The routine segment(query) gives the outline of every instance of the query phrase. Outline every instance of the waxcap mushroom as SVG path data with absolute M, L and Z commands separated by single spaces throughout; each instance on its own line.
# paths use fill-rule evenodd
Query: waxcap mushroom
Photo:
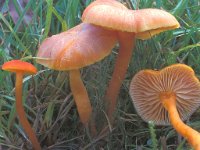
M 177 28 L 180 26 L 177 20 L 170 14 L 162 10 L 154 9 L 130 10 L 123 5 L 119 2 L 115 0 L 96 0 L 89 5 L 84 11 L 82 17 L 82 21 L 86 23 L 90 23 L 101 27 L 105 29 L 111 29 L 117 32 L 118 41 L 120 46 L 111 80 L 110 80 L 104 99 L 105 100 L 108 117 L 112 124 L 113 118 L 113 113 L 116 107 L 118 95 L 128 67 L 132 55 L 133 49 L 135 45 L 135 39 L 146 39 L 150 38 L 154 35 L 164 31 Z
M 85 125 L 83 126 L 88 126 L 88 124 L 91 120 L 92 108 L 87 91 L 82 81 L 81 76 L 79 69 L 81 68 L 95 63 L 107 56 L 111 51 L 117 41 L 116 32 L 106 29 L 101 28 L 90 24 L 82 23 L 69 30 L 46 39 L 40 46 L 37 56 L 38 57 L 37 62 L 43 65 L 52 69 L 59 70 L 69 70 L 69 76 L 71 91 L 73 95 L 81 121 Z
M 24 72 L 26 74 L 35 74 L 37 73 L 37 69 L 31 64 L 30 63 L 19 60 L 13 60 L 6 62 L 3 64 L 2 69 L 7 71 L 14 72 Z
M 200 84 L 199 80 L 195 76 L 195 74 L 191 67 L 183 64 L 174 64 L 159 71 L 149 70 L 143 70 L 137 73 L 133 78 L 130 84 L 130 90 L 129 92 L 136 110 L 141 117 L 146 121 L 154 121 L 155 124 L 160 125 L 169 125 L 169 118 L 167 110 L 164 107 L 160 99 L 160 94 L 163 92 L 171 92 L 175 94 L 176 98 L 176 106 L 180 116 L 181 120 L 185 120 L 189 118 L 194 111 L 199 107 L 200 103 Z
M 2 65 L 2 69 L 6 71 L 14 72 L 16 74 L 15 89 L 15 97 L 16 101 L 15 105 L 19 120 L 25 132 L 28 136 L 32 144 L 34 150 L 41 150 L 41 147 L 39 142 L 34 131 L 31 126 L 26 116 L 26 114 L 23 106 L 22 97 L 23 80 L 23 76 L 26 74 L 35 74 L 37 73 L 37 69 L 31 64 L 30 63 L 19 60 L 13 60 L 6 62 Z
M 106 30 L 89 24 L 83 23 L 81 23 L 81 24 L 69 30 L 45 39 L 40 46 L 39 49 L 37 56 L 38 57 L 37 62 L 43 65 L 52 69 L 59 70 L 69 70 L 78 69 L 92 64 L 102 59 L 111 53 L 111 51 L 117 41 L 116 34 L 116 33 L 110 30 Z
M 82 18 L 83 22 L 89 23 L 104 27 L 110 28 L 114 30 L 117 30 L 136 33 L 136 38 L 141 39 L 147 39 L 152 37 L 152 36 L 164 31 L 177 28 L 180 26 L 178 22 L 173 15 L 163 10 L 150 8 L 145 9 L 133 10 L 128 9 L 122 4 L 114 0 L 96 0 L 87 7 L 83 13 Z

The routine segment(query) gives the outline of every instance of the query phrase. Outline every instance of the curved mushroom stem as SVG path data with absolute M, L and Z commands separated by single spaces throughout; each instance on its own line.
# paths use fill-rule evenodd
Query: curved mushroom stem
M 26 115 L 23 107 L 22 100 L 22 86 L 23 74 L 22 72 L 18 72 L 17 74 L 16 72 L 16 90 L 15 88 L 16 92 L 16 110 L 18 114 L 19 120 L 22 126 L 29 138 L 32 144 L 32 145 L 35 150 L 41 150 L 41 148 L 37 138 L 26 117 Z
M 120 88 L 125 77 L 126 72 L 130 61 L 132 56 L 132 53 L 135 41 L 135 36 L 133 33 L 123 32 L 119 32 L 118 35 L 119 42 L 120 46 L 119 53 L 117 57 L 113 73 L 108 88 L 107 88 L 105 97 L 107 110 L 108 116 L 112 124 L 113 118 L 113 113 L 115 109 L 117 100 L 118 93 L 119 95 Z
M 196 150 L 200 150 L 200 133 L 196 131 L 182 122 L 182 120 L 181 120 L 178 112 L 176 106 L 176 95 L 173 93 L 169 92 L 165 92 L 160 95 L 160 97 L 162 102 L 166 110 L 168 111 L 169 115 L 170 121 L 173 127 L 175 128 L 177 132 L 183 136 L 183 137 L 187 139 L 191 146 Z
M 74 98 L 77 108 L 80 118 L 81 122 L 86 126 L 87 126 L 90 120 L 92 112 L 92 108 L 88 95 L 87 91 L 81 79 L 80 73 L 79 70 L 71 70 L 70 73 L 70 85 L 72 93 L 74 97 Z

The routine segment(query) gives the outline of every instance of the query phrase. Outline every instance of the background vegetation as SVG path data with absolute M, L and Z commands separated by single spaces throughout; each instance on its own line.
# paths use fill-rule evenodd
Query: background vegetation
M 84 128 L 80 122 L 69 86 L 67 72 L 59 72 L 51 70 L 35 63 L 35 59 L 27 59 L 37 55 L 36 54 L 40 43 L 47 37 L 66 30 L 76 25 L 81 22 L 81 15 L 84 9 L 92 0 L 24 0 L 25 4 L 20 0 L 0 0 L 0 64 L 13 59 L 23 59 L 33 63 L 39 70 L 38 74 L 32 78 L 29 76 L 24 79 L 24 96 L 25 105 L 29 120 L 37 132 L 37 135 L 44 149 L 60 150 L 65 149 L 110 149 L 115 150 L 128 149 L 164 149 L 175 150 L 190 149 L 189 145 L 169 126 L 154 126 L 153 123 L 146 124 L 136 113 L 128 93 L 129 85 L 130 81 L 136 72 L 144 68 L 159 69 L 174 63 L 184 63 L 190 65 L 195 71 L 198 77 L 200 76 L 200 0 L 125 0 L 122 2 L 132 9 L 138 9 L 151 7 L 165 9 L 174 15 L 181 24 L 181 28 L 161 34 L 148 40 L 144 41 L 137 40 L 134 52 L 125 81 L 123 83 L 118 101 L 118 106 L 116 112 L 116 121 L 112 128 L 112 132 L 108 134 L 101 134 L 94 138 L 91 137 L 88 131 Z M 14 85 L 15 78 L 13 74 L 0 70 L 0 144 L 2 149 L 30 149 L 30 144 L 21 126 L 18 122 L 15 108 Z M 108 81 L 111 77 L 113 67 L 117 53 L 118 45 L 111 54 L 100 62 L 82 69 L 82 77 L 88 91 L 94 109 L 102 109 L 102 101 Z M 200 109 L 187 121 L 190 126 L 200 131 Z

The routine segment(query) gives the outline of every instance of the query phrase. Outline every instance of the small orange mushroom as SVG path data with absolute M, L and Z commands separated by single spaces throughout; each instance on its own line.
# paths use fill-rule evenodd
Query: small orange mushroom
M 179 23 L 177 21 L 174 16 L 165 11 L 157 9 L 148 9 L 134 10 L 130 10 L 120 3 L 115 0 L 96 0 L 87 7 L 84 11 L 82 17 L 83 22 L 92 24 L 118 31 L 118 38 L 120 46 L 119 53 L 116 60 L 115 67 L 113 73 L 112 78 L 106 91 L 105 99 L 107 102 L 108 107 L 107 109 L 109 118 L 112 120 L 112 116 L 116 105 L 116 101 L 123 79 L 124 81 L 126 71 L 128 67 L 132 54 L 132 50 L 134 45 L 135 38 L 140 39 L 147 39 L 152 37 L 152 36 L 164 31 L 177 28 L 179 27 Z
M 43 65 L 52 69 L 59 70 L 69 70 L 70 78 L 70 85 L 81 121 L 85 125 L 87 125 L 91 117 L 92 109 L 86 89 L 81 79 L 79 69 L 84 67 L 95 63 L 102 59 L 112 52 L 110 51 L 114 46 L 117 40 L 115 32 L 84 23 L 81 24 L 65 32 L 58 34 L 46 39 L 40 46 L 37 56 L 38 57 L 37 62 Z
M 23 128 L 30 139 L 31 142 L 34 149 L 37 150 L 41 150 L 41 148 L 37 138 L 27 119 L 22 102 L 22 82 L 24 74 L 35 74 L 37 73 L 37 69 L 31 64 L 27 62 L 24 62 L 20 60 L 14 60 L 7 62 L 2 65 L 2 69 L 8 71 L 16 73 L 15 93 L 16 101 L 16 109 L 19 119 L 20 122 Z
M 129 92 L 135 107 L 139 115 L 146 121 L 152 121 L 158 125 L 167 125 L 171 123 L 178 133 L 185 137 L 195 150 L 200 150 L 200 133 L 185 124 L 181 121 L 189 118 L 195 110 L 199 107 L 200 103 L 200 82 L 195 76 L 194 72 L 191 67 L 183 64 L 174 64 L 159 71 L 147 70 L 143 70 L 136 74 L 133 78 L 130 85 L 130 90 Z

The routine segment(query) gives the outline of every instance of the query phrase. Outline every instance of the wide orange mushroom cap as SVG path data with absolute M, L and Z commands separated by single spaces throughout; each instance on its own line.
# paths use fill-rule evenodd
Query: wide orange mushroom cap
M 117 41 L 116 33 L 114 31 L 108 30 L 103 29 L 90 24 L 82 23 L 81 24 L 65 32 L 55 35 L 52 36 L 43 41 L 39 48 L 39 50 L 37 56 L 38 57 L 37 62 L 43 65 L 52 69 L 59 70 L 67 70 L 78 69 L 92 64 L 102 59 L 111 53 L 111 51 Z
M 132 10 L 128 9 L 122 4 L 114 0 L 97 0 L 89 5 L 85 10 L 82 16 L 83 23 L 84 22 L 89 23 L 117 30 L 136 33 L 136 38 L 141 39 L 147 39 L 154 35 L 158 34 L 161 32 L 168 30 L 177 28 L 180 26 L 178 22 L 174 16 L 167 12 L 163 10 L 157 9 L 147 8 L 149 9 Z
M 167 110 L 164 107 L 161 101 L 160 96 L 162 92 L 167 92 L 175 94 L 176 98 L 176 106 L 179 113 L 181 119 L 184 120 L 188 119 L 195 110 L 199 107 L 200 103 L 200 84 L 199 80 L 195 76 L 194 71 L 189 66 L 182 64 L 177 64 L 167 67 L 160 71 L 147 70 L 143 70 L 137 73 L 133 78 L 130 85 L 130 90 L 129 92 L 135 107 L 139 115 L 146 121 L 154 121 L 155 124 L 160 125 L 169 125 L 169 118 Z
M 169 13 L 165 11 L 157 9 L 153 9 L 149 8 L 150 9 L 131 10 L 129 9 L 119 2 L 115 0 L 96 0 L 89 5 L 84 11 L 82 17 L 82 22 L 93 24 L 101 27 L 105 29 L 109 29 L 113 30 L 117 32 L 117 38 L 119 42 L 119 46 L 120 46 L 114 69 L 111 80 L 106 91 L 105 98 L 107 108 L 108 119 L 113 121 L 113 113 L 115 109 L 117 102 L 117 98 L 128 67 L 132 54 L 135 43 L 135 38 L 142 39 L 147 39 L 152 37 L 152 36 L 164 31 L 177 28 L 180 26 L 176 18 Z
M 21 72 L 27 74 L 35 74 L 37 73 L 37 69 L 31 64 L 30 63 L 19 60 L 12 60 L 10 61 L 9 61 L 5 63 L 2 65 L 2 69 L 7 71 L 14 72 Z

